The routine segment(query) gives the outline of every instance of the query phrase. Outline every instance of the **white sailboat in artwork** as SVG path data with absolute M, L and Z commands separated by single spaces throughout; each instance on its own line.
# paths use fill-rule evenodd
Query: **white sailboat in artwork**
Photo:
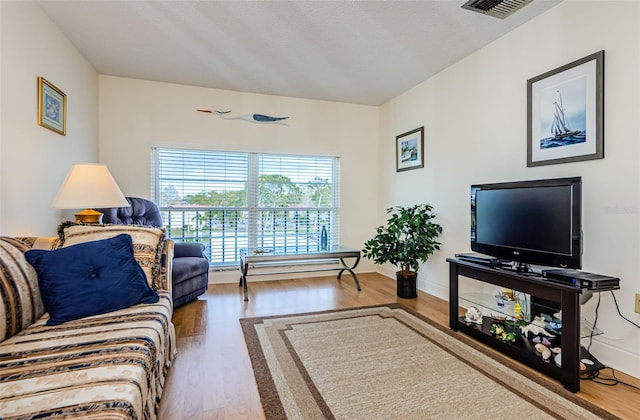
M 407 149 L 403 149 L 401 157 L 401 162 L 406 162 L 410 160 L 415 160 L 417 157 L 417 149 L 414 147 Z
M 580 134 L 582 132 L 579 130 L 571 130 L 567 121 L 565 117 L 565 110 L 562 101 L 562 96 L 560 91 L 558 89 L 559 102 L 553 102 L 554 109 L 553 116 L 554 117 L 551 126 L 551 133 L 556 139 L 563 138 Z

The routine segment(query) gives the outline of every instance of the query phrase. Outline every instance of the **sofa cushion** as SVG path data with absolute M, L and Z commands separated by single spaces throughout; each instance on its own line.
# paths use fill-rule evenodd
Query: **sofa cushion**
M 153 227 L 132 225 L 110 225 L 88 224 L 76 224 L 72 222 L 65 222 L 60 225 L 58 231 L 63 247 L 91 241 L 110 238 L 123 233 L 129 234 L 133 241 L 134 257 L 140 265 L 145 273 L 149 285 L 155 289 L 159 289 L 158 276 L 160 275 L 162 247 L 164 243 L 165 234 L 163 229 Z
M 7 419 L 124 419 L 153 420 L 157 418 L 157 409 L 162 396 L 167 371 L 176 353 L 175 332 L 172 322 L 172 305 L 170 292 L 160 290 L 158 303 L 146 305 L 135 305 L 115 312 L 79 319 L 55 326 L 45 326 L 46 317 L 41 318 L 20 333 L 0 343 L 0 417 Z
M 36 269 L 44 306 L 50 316 L 47 325 L 56 325 L 72 320 L 114 311 L 140 303 L 153 303 L 158 301 L 158 295 L 147 283 L 143 270 L 133 256 L 133 245 L 131 237 L 124 233 L 109 239 L 87 242 L 50 251 L 42 250 L 31 250 L 24 253 L 27 260 Z
M 195 257 L 181 257 L 181 258 L 173 258 L 172 281 L 174 286 L 188 279 L 208 272 L 209 268 L 209 263 L 207 259 Z
M 1 237 L 0 242 L 0 342 L 22 331 L 43 315 L 44 309 L 39 290 L 36 272 L 26 260 L 23 253 L 30 248 L 25 244 L 15 238 Z

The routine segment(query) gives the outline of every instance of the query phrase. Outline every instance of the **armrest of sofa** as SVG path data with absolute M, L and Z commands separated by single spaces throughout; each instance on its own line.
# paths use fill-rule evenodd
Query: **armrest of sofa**
M 175 244 L 173 240 L 169 239 L 165 239 L 160 261 L 161 267 L 158 280 L 158 288 L 172 292 L 172 272 L 173 266 L 174 250 Z
M 200 243 L 194 243 L 176 242 L 175 245 L 174 258 L 188 257 L 192 257 L 207 258 L 203 252 L 205 248 L 204 244 Z
M 17 239 L 26 244 L 32 249 L 45 250 L 53 250 L 57 249 L 60 245 L 60 240 L 58 236 L 54 237 L 17 237 Z

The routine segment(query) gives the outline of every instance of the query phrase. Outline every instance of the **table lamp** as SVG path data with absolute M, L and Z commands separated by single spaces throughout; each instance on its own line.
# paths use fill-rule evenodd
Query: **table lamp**
M 92 208 L 130 207 L 105 164 L 87 163 L 73 164 L 56 195 L 50 207 L 54 209 L 73 209 L 84 208 L 86 209 L 75 214 L 77 223 L 102 223 L 103 214 Z

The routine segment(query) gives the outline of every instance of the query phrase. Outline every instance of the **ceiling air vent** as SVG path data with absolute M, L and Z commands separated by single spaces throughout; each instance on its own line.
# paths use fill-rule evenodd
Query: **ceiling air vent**
M 531 2 L 533 0 L 469 0 L 461 7 L 463 8 L 498 18 L 503 19 L 507 17 Z

